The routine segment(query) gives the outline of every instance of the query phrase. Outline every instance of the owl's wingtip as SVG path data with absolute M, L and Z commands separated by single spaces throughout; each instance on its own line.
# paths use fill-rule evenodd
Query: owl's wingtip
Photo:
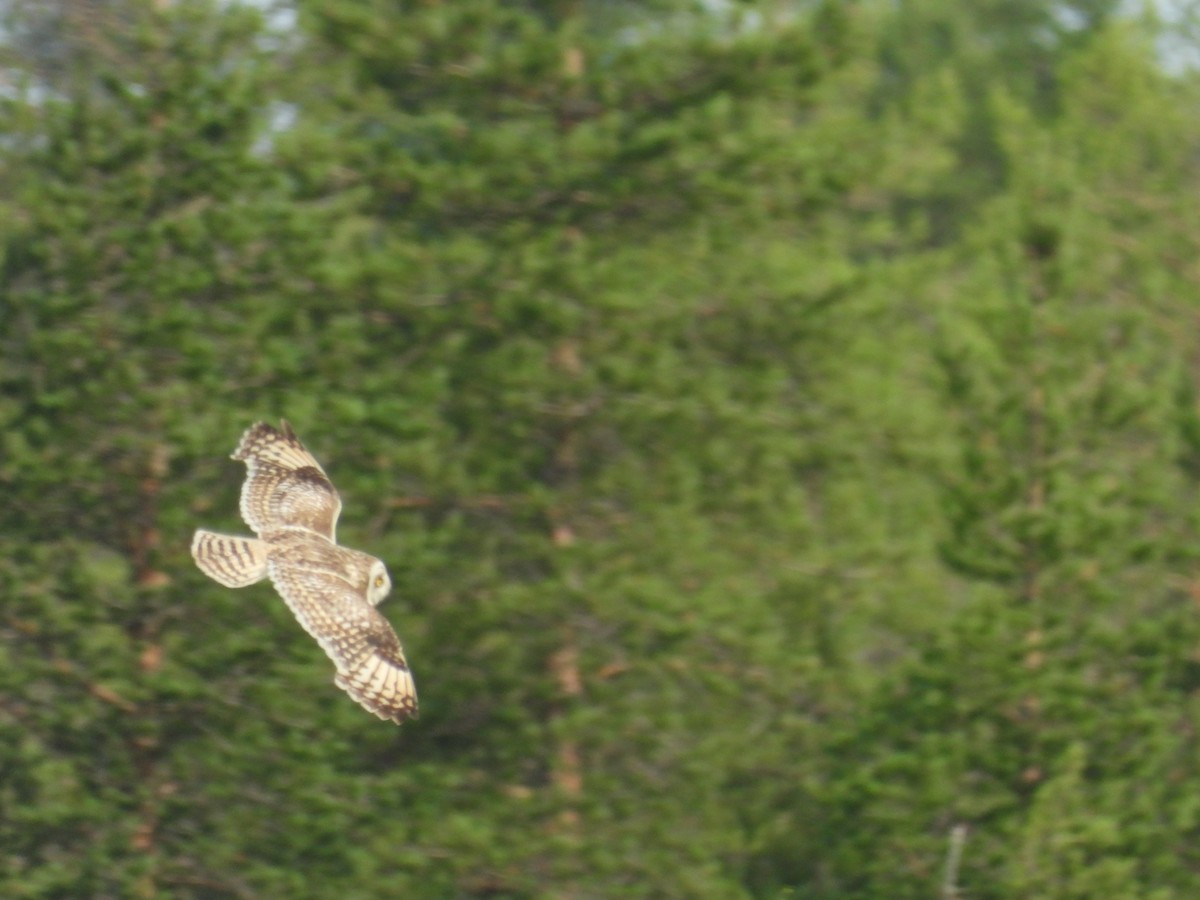
M 255 422 L 244 431 L 237 446 L 229 458 L 242 462 L 252 455 L 252 449 L 262 439 L 270 439 L 275 436 L 280 436 L 289 441 L 299 443 L 299 440 L 287 419 L 280 419 L 281 426 L 278 430 L 273 425 L 261 420 Z
M 245 459 L 248 446 L 260 429 L 267 426 L 261 421 L 256 421 L 243 432 L 236 447 L 230 455 L 231 459 L 241 461 Z

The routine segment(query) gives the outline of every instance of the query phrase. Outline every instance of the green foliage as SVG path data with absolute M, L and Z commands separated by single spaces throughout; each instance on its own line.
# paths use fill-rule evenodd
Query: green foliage
M 0 229 L 0 590 L 0 892 L 6 896 L 851 897 L 1192 896 L 1196 882 L 1197 519 L 1191 501 L 1200 461 L 1192 300 L 1196 287 L 1194 78 L 1159 71 L 1150 35 L 1114 17 L 1114 4 L 740 4 L 303 2 L 266 10 L 233 2 L 9 3 Z M 196 572 L 186 550 L 195 526 L 237 531 L 239 467 L 225 458 L 249 422 L 286 416 L 326 466 L 346 501 L 340 539 L 388 560 L 397 589 L 386 605 L 416 670 L 423 715 L 399 730 L 370 718 L 331 686 L 327 662 L 265 585 L 230 592 Z M 946 866 L 954 833 L 966 835 L 950 886 Z

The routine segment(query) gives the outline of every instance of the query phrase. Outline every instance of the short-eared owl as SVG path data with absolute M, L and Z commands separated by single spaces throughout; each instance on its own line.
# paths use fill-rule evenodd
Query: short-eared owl
M 306 631 L 317 641 L 336 666 L 335 684 L 377 717 L 399 723 L 418 713 L 414 683 L 397 635 L 375 606 L 391 591 L 391 580 L 382 561 L 365 553 L 337 545 L 335 532 L 342 501 L 324 471 L 284 420 L 279 430 L 260 422 L 246 430 L 231 458 L 246 463 L 248 472 L 241 491 L 240 514 L 258 538 L 224 535 L 198 529 L 190 550 L 200 570 L 223 585 L 237 589 L 268 577 Z

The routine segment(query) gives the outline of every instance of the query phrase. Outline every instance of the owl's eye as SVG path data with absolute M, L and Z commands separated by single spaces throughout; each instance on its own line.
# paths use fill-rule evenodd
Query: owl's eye
M 384 584 L 384 579 L 381 575 L 377 575 L 374 580 L 374 586 L 377 588 L 381 588 Z

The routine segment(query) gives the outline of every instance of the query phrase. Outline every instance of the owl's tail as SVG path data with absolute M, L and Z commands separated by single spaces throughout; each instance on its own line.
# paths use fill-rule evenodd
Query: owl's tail
M 267 576 L 267 545 L 262 541 L 252 538 L 219 534 L 201 529 L 196 531 L 191 547 L 192 556 L 200 570 L 213 579 L 227 587 L 236 588 L 252 584 Z

